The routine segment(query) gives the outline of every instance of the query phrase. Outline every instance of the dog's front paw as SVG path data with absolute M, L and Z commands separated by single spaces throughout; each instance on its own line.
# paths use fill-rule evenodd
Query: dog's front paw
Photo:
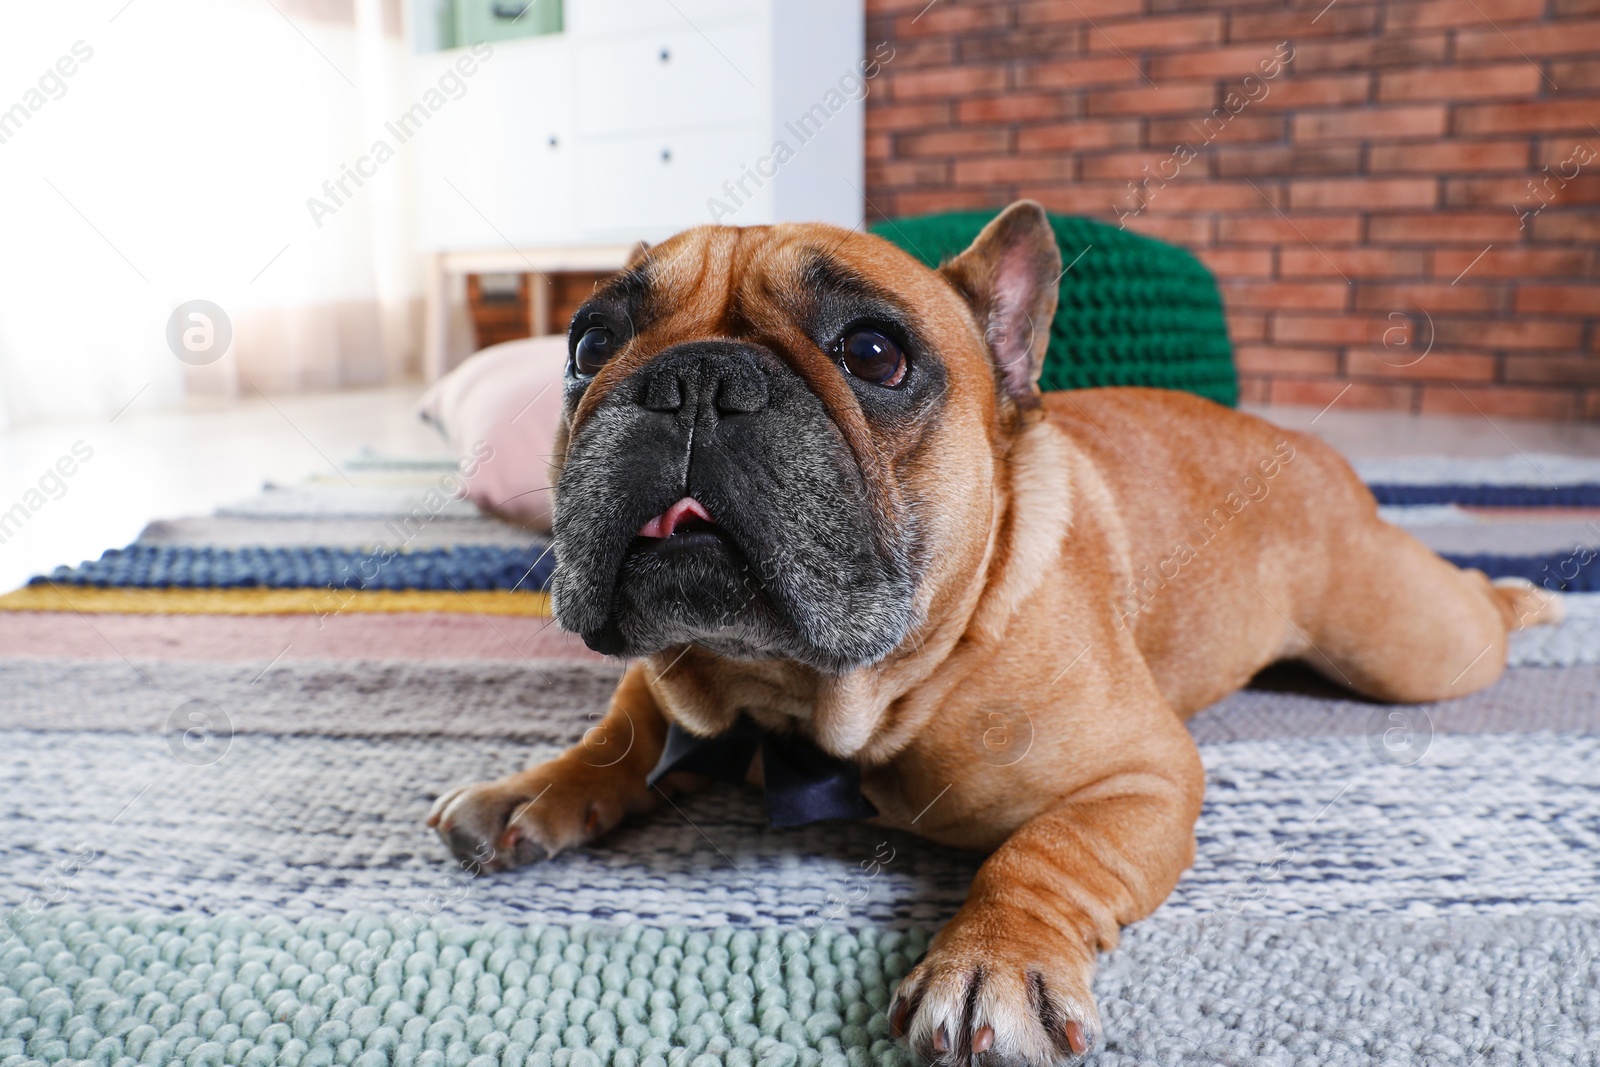
M 645 784 L 623 782 L 615 771 L 563 757 L 506 778 L 459 787 L 446 792 L 434 803 L 427 820 L 463 867 L 477 874 L 520 867 L 588 842 L 611 828 L 644 800 Z
M 1050 1067 L 1083 1057 L 1095 1044 L 1100 1031 L 1098 1011 L 1090 988 L 1096 960 L 1085 943 L 1063 943 L 1060 934 L 1025 917 L 990 916 L 957 917 L 942 933 L 924 958 L 902 982 L 889 1009 L 891 1025 L 923 1059 L 944 1064 L 983 1064 Z

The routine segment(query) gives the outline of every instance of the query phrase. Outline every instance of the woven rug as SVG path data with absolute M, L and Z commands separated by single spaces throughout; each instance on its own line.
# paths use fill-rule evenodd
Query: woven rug
M 603 707 L 620 670 L 551 627 L 543 594 L 549 546 L 435 493 L 449 470 L 367 456 L 344 466 L 350 477 L 273 489 L 216 515 L 157 522 L 134 545 L 0 597 L 0 1063 L 391 1064 L 671 1067 L 907 1063 L 882 1014 L 895 983 L 961 901 L 980 858 L 860 824 L 770 830 L 756 795 L 721 787 L 623 827 L 599 845 L 522 872 L 471 880 L 421 822 L 439 790 L 546 758 L 577 739 Z M 1415 459 L 1362 467 L 1370 484 L 1428 489 L 1384 512 L 1442 551 L 1567 588 L 1568 625 L 1514 635 L 1511 671 L 1493 689 L 1447 704 L 1400 708 L 1368 704 L 1293 672 L 1273 672 L 1191 721 L 1210 778 L 1196 861 L 1168 902 L 1104 957 L 1096 987 L 1107 1029 L 1097 1064 L 1593 1064 L 1600 1032 L 1600 593 L 1600 508 L 1482 497 L 1486 489 L 1557 490 L 1600 483 L 1600 463 L 1535 456 L 1519 477 L 1513 465 Z

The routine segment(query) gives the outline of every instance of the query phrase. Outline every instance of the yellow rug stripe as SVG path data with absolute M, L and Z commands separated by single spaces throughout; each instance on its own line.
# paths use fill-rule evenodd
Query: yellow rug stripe
M 550 613 L 548 595 L 542 592 L 377 590 L 341 591 L 323 588 L 163 589 L 89 587 L 43 584 L 29 586 L 0 596 L 0 611 L 73 611 L 85 613 L 251 615 L 369 613 L 444 613 L 547 617 Z

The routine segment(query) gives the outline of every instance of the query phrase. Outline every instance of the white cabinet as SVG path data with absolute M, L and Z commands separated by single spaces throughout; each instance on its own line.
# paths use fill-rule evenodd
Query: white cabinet
M 601 137 L 686 128 L 764 122 L 770 111 L 770 100 L 757 87 L 770 81 L 770 63 L 764 39 L 765 27 L 757 21 L 707 27 L 701 33 L 689 27 L 581 40 L 577 44 L 574 89 L 578 129 L 586 137 Z
M 659 133 L 638 137 L 587 141 L 579 147 L 578 162 L 581 175 L 579 220 L 585 231 L 595 233 L 628 233 L 666 235 L 713 219 L 705 201 L 712 195 L 727 199 L 721 187 L 764 151 L 759 131 L 746 129 Z M 755 198 L 746 211 L 750 221 L 772 221 L 770 189 L 757 189 L 747 182 Z
M 423 248 L 436 249 L 571 241 L 578 229 L 573 207 L 576 145 L 572 137 L 570 55 L 557 37 L 500 42 L 470 77 L 462 77 L 455 65 L 461 50 L 415 56 L 414 78 L 419 101 L 452 70 L 466 88 L 458 98 L 450 98 L 413 136 L 419 236 Z
M 419 236 L 428 251 L 599 246 L 662 238 L 697 223 L 749 224 L 818 220 L 854 227 L 862 218 L 863 122 L 863 0 L 565 0 L 565 33 L 496 43 L 465 83 L 465 92 L 438 108 L 412 140 Z M 421 101 L 469 48 L 414 55 L 412 93 Z

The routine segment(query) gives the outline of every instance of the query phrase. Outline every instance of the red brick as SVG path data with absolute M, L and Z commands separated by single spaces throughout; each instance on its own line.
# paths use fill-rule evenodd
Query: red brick
M 1418 69 L 1383 72 L 1379 76 L 1378 99 L 1385 102 L 1436 101 L 1454 102 L 1463 100 L 1520 97 L 1536 93 L 1543 81 L 1540 71 L 1530 63 L 1520 62 L 1489 66 Z
M 1540 132 L 1571 131 L 1581 133 L 1590 131 L 1597 107 L 1596 101 L 1568 99 L 1461 106 L 1455 110 L 1454 132 L 1459 135 L 1504 133 L 1529 134 Z
M 1117 182 L 1138 181 L 1143 175 L 1143 168 L 1148 167 L 1152 174 L 1162 173 L 1157 169 L 1170 157 L 1144 148 L 1143 150 L 1106 153 L 1082 157 L 1081 177 L 1086 180 L 1108 180 Z M 1179 170 L 1180 175 L 1190 173 L 1192 168 L 1199 166 L 1197 159 Z M 1165 168 L 1170 171 L 1175 162 Z
M 1043 94 L 1014 93 L 1002 96 L 969 98 L 955 102 L 956 118 L 963 123 L 972 123 L 1047 120 L 1068 117 L 1075 113 L 1072 98 L 1057 93 Z M 869 107 L 868 114 L 869 122 L 873 111 Z
M 1498 357 L 1482 354 L 1427 352 L 1419 358 L 1414 352 L 1380 349 L 1352 349 L 1346 352 L 1346 373 L 1353 377 L 1369 377 L 1424 380 L 1494 381 Z
M 918 160 L 912 161 L 870 162 L 865 170 L 869 186 L 880 188 L 887 186 L 897 188 L 920 186 L 944 185 L 949 183 L 950 163 L 943 161 Z
M 1242 404 L 1259 404 L 1263 405 L 1269 402 L 1270 396 L 1271 379 L 1247 374 L 1239 374 L 1239 398 Z
M 1493 213 L 1447 212 L 1374 216 L 1368 223 L 1369 240 L 1377 244 L 1482 244 L 1495 241 L 1509 242 L 1517 239 L 1519 232 L 1518 219 L 1508 210 Z
M 1006 206 L 1012 198 L 999 190 L 963 189 L 922 190 L 896 192 L 893 205 L 885 205 L 893 217 L 979 209 Z
M 1226 244 L 1263 244 L 1296 247 L 1312 242 L 1318 245 L 1356 243 L 1360 238 L 1362 221 L 1356 215 L 1306 216 L 1297 215 L 1292 221 L 1275 214 L 1225 217 L 1218 220 L 1218 240 Z
M 1552 12 L 1557 18 L 1562 18 L 1600 15 L 1600 0 L 1554 0 L 1552 7 Z
M 1256 342 L 1265 340 L 1267 335 L 1267 319 L 1264 314 L 1243 312 L 1237 312 L 1227 315 L 1227 324 L 1230 340 L 1236 343 Z M 1205 254 L 1207 250 L 1202 249 L 1199 254 L 1204 261 L 1210 262 Z M 1269 257 L 1271 252 L 1265 252 Z
M 1205 180 L 1191 176 L 1186 169 L 1179 178 L 1156 190 L 1148 199 L 1149 209 L 1167 213 L 1193 211 L 1235 211 L 1267 206 L 1277 201 L 1277 189 L 1270 183 L 1253 187 L 1247 183 L 1231 183 Z
M 1507 381 L 1544 384 L 1600 386 L 1600 358 L 1580 356 L 1564 357 L 1516 356 L 1505 360 L 1505 377 Z
M 1600 173 L 1580 177 L 1564 182 L 1543 172 L 1534 172 L 1531 177 L 1509 178 L 1450 178 L 1445 181 L 1445 201 L 1446 206 L 1490 206 L 1511 208 L 1514 204 L 1517 211 L 1539 210 L 1543 204 L 1550 207 L 1600 203 Z
M 1139 115 L 1204 112 L 1212 106 L 1216 98 L 1216 89 L 1211 83 L 1169 83 L 1160 87 L 1106 91 L 1088 94 L 1086 101 L 1087 113 L 1093 116 L 1116 115 Z
M 1003 62 L 1030 57 L 1056 57 L 1080 52 L 1083 31 L 1078 27 L 1034 28 L 1014 28 L 1004 33 L 965 37 L 960 43 L 960 61 L 965 62 Z M 895 63 L 899 66 L 900 58 L 896 54 Z
M 1600 63 L 1596 63 L 1593 58 L 1587 57 L 1575 60 L 1558 60 L 1549 62 L 1548 71 L 1550 78 L 1562 92 L 1600 89 Z
M 1364 409 L 1411 410 L 1414 403 L 1414 386 L 1397 384 L 1353 383 L 1336 380 L 1275 379 L 1272 384 L 1271 403 L 1277 405 L 1297 405 L 1323 407 L 1334 404 L 1341 408 Z
M 935 66 L 946 67 L 956 62 L 956 45 L 954 40 L 947 38 L 908 38 L 896 35 L 892 63 L 894 71 Z
M 1365 104 L 1369 98 L 1372 76 L 1369 72 L 1350 74 L 1282 78 L 1267 82 L 1268 92 L 1265 97 L 1248 105 L 1254 110 L 1262 111 L 1333 107 Z
M 1037 200 L 1049 210 L 1066 214 L 1081 214 L 1100 218 L 1113 224 L 1118 223 L 1115 208 L 1120 207 L 1126 210 L 1130 205 L 1125 186 L 1108 183 L 1081 183 L 1041 185 L 1030 184 L 1019 186 L 1015 197 Z
M 1546 0 L 1419 0 L 1393 4 L 1386 8 L 1384 27 L 1386 33 L 1424 29 L 1437 29 L 1451 27 L 1481 28 L 1487 19 L 1500 23 L 1539 18 L 1543 13 Z
M 1017 5 L 1017 20 L 1019 25 L 1027 26 L 1055 22 L 1084 23 L 1088 21 L 1123 16 L 1135 17 L 1143 13 L 1143 0 L 1035 0 Z
M 1420 310 L 1432 315 L 1448 312 L 1502 311 L 1508 304 L 1506 287 L 1502 285 L 1477 285 L 1466 282 L 1460 284 L 1438 283 L 1398 283 L 1378 284 L 1364 282 L 1357 285 L 1355 308 L 1371 311 L 1399 311 Z
M 1440 137 L 1446 130 L 1447 109 L 1440 105 L 1382 108 L 1367 108 L 1298 114 L 1292 121 L 1292 136 L 1297 141 L 1317 142 L 1348 140 L 1397 140 Z
M 892 154 L 892 140 L 888 134 L 875 131 L 868 131 L 865 136 L 864 142 L 865 156 L 869 162 L 888 159 Z
M 1588 273 L 1592 260 L 1590 251 L 1577 249 L 1504 248 L 1496 246 L 1483 255 L 1467 249 L 1455 250 L 1441 249 L 1433 254 L 1433 274 L 1438 277 L 1454 280 L 1465 271 L 1470 278 L 1504 278 L 1578 276 Z
M 897 130 L 945 126 L 950 122 L 953 110 L 952 105 L 946 102 L 911 104 L 885 102 L 872 104 L 866 110 L 866 128 L 871 131 Z
M 1342 345 L 1360 345 L 1381 343 L 1381 339 L 1388 326 L 1385 320 L 1354 314 L 1325 315 L 1305 314 L 1273 314 L 1270 323 L 1270 337 L 1281 344 Z
M 1288 374 L 1330 376 L 1339 374 L 1339 355 L 1337 350 L 1315 350 L 1296 348 L 1281 348 L 1269 346 L 1240 345 L 1234 347 L 1234 359 L 1239 370 L 1274 374 Z
M 1006 87 L 1006 67 L 975 65 L 956 68 L 889 72 L 890 94 L 895 101 L 934 98 L 947 98 L 976 93 L 996 92 Z
M 1150 75 L 1159 85 L 1160 81 L 1199 78 L 1224 78 L 1237 79 L 1253 74 L 1258 76 L 1262 73 L 1261 64 L 1265 61 L 1276 61 L 1271 46 L 1253 43 L 1154 56 L 1150 60 Z
M 1600 168 L 1595 162 L 1600 159 L 1600 130 L 1595 137 L 1570 139 L 1555 137 L 1543 139 L 1535 153 L 1535 163 L 1542 168 L 1547 168 L 1551 175 L 1569 180 L 1587 171 L 1592 173 Z
M 1149 12 L 1156 14 L 1187 12 L 1202 10 L 1216 10 L 1225 11 L 1237 5 L 1237 0 L 1148 0 L 1147 8 Z
M 1219 120 L 1207 125 L 1208 113 L 1186 118 L 1150 118 L 1147 123 L 1147 145 L 1169 148 L 1181 142 L 1197 148 L 1208 144 L 1217 145 L 1282 140 L 1287 126 L 1283 117 L 1274 115 L 1240 113 L 1223 122 Z
M 1090 58 L 1080 57 L 1058 62 L 1023 64 L 1019 70 L 1019 88 L 1032 90 L 1114 86 L 1129 83 L 1144 84 L 1138 66 L 1120 56 Z
M 1289 188 L 1289 207 L 1294 210 L 1337 208 L 1365 208 L 1371 210 L 1431 207 L 1437 202 L 1438 193 L 1436 180 L 1429 178 L 1352 179 L 1303 179 L 1291 181 Z
M 1209 216 L 1165 216 L 1145 214 L 1127 220 L 1126 229 L 1188 248 L 1195 249 L 1208 245 L 1212 239 L 1212 221 Z
M 1475 171 L 1524 171 L 1528 168 L 1529 145 L 1526 140 L 1497 140 L 1493 141 L 1445 141 L 1433 143 L 1419 143 L 1372 145 L 1368 150 L 1368 167 L 1373 172 L 1411 172 L 1435 174 L 1446 172 Z
M 1272 276 L 1274 256 L 1271 249 L 1261 249 L 1216 248 L 1201 251 L 1198 256 L 1215 275 L 1226 277 L 1242 277 L 1265 278 Z
M 900 134 L 895 139 L 896 157 L 937 157 L 992 154 L 1009 150 L 1010 131 L 1002 127 L 973 128 L 974 127 Z
M 1531 231 L 1536 242 L 1600 242 L 1600 212 L 1590 211 L 1563 211 L 1552 209 L 1545 209 L 1532 220 Z
M 1344 146 L 1292 147 L 1261 147 L 1229 146 L 1212 149 L 1216 164 L 1216 172 L 1223 177 L 1238 176 L 1249 177 L 1354 173 L 1359 171 L 1361 148 L 1357 145 Z
M 1600 282 L 1583 285 L 1567 285 L 1535 284 L 1518 286 L 1514 310 L 1520 314 L 1544 313 L 1560 315 L 1600 316 Z
M 1456 39 L 1456 55 L 1458 60 L 1536 57 L 1600 53 L 1600 20 L 1589 21 L 1567 21 L 1553 24 L 1517 27 L 1467 29 L 1459 32 Z
M 1185 51 L 1197 46 L 1214 44 L 1222 40 L 1222 16 L 1218 13 L 1159 17 L 1146 16 L 1136 20 L 1118 23 L 1099 22 L 1091 28 L 1086 41 L 1087 48 L 1091 53 L 1154 51 Z
M 1575 349 L 1581 341 L 1582 323 L 1568 321 L 1502 320 L 1435 318 L 1436 343 L 1446 347 L 1504 350 L 1543 349 Z
M 1399 37 L 1360 38 L 1344 40 L 1316 41 L 1297 45 L 1293 66 L 1297 71 L 1304 72 L 1378 68 L 1394 66 L 1414 66 L 1445 61 L 1447 46 L 1446 35 L 1441 33 Z
M 1324 10 L 1318 15 L 1302 7 L 1291 10 L 1239 11 L 1232 14 L 1228 28 L 1229 41 L 1264 40 L 1276 42 L 1286 40 L 1295 41 L 1316 36 L 1341 36 L 1369 33 L 1377 28 L 1377 10 L 1375 6 L 1360 6 L 1344 1 Z
M 1009 12 L 1004 5 L 977 5 L 946 2 L 929 5 L 925 2 L 894 21 L 896 38 L 939 34 L 962 33 L 1003 28 L 1009 24 Z
M 959 185 L 1002 184 L 1022 182 L 1047 182 L 1067 180 L 1075 177 L 1075 160 L 1069 157 L 1039 156 L 1003 156 L 999 157 L 961 159 L 954 162 L 953 179 Z
M 1323 248 L 1318 250 L 1303 246 L 1295 248 L 1285 247 L 1279 250 L 1279 272 L 1283 278 L 1306 277 L 1323 277 L 1374 278 L 1416 276 L 1424 274 L 1426 253 L 1416 250 L 1373 248 Z
M 1334 310 L 1344 309 L 1349 298 L 1348 286 L 1341 282 L 1253 282 L 1222 280 L 1221 286 L 1227 306 L 1249 309 L 1275 310 L 1280 309 Z
M 1551 419 L 1565 419 L 1573 417 L 1577 408 L 1575 395 L 1566 391 L 1508 388 L 1504 386 L 1482 387 L 1462 389 L 1453 385 L 1428 385 L 1423 388 L 1421 399 L 1421 412 L 1426 413 L 1483 415 L 1489 417 L 1521 417 Z
M 1139 124 L 1137 119 L 1120 120 L 1086 120 L 1042 126 L 1024 127 L 1017 132 L 1017 151 L 1021 153 L 1136 146 L 1139 140 Z

